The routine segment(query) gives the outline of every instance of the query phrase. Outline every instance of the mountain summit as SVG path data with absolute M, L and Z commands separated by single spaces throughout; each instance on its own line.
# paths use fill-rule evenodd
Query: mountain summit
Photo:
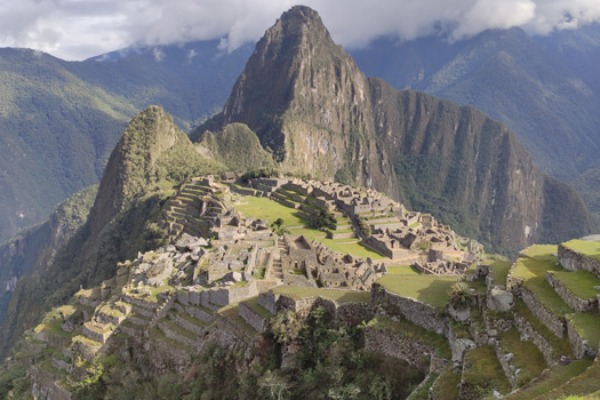
M 317 13 L 308 7 L 296 6 L 283 14 L 258 43 L 221 113 L 196 131 L 193 136 L 199 137 L 205 129 L 218 130 L 233 122 L 246 123 L 258 136 L 263 147 L 272 151 L 283 172 L 368 186 L 401 200 L 414 208 L 429 211 L 448 223 L 462 227 L 463 232 L 499 249 L 513 251 L 538 240 L 555 241 L 587 233 L 590 229 L 588 213 L 580 199 L 571 188 L 542 174 L 523 147 L 508 128 L 474 108 L 461 106 L 419 92 L 395 90 L 382 80 L 366 77 L 342 48 L 334 43 Z

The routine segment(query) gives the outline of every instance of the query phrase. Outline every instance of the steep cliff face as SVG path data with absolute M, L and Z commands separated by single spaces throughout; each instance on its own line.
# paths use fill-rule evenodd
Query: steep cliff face
M 573 190 L 557 181 L 547 185 L 546 178 L 534 164 L 528 154 L 506 127 L 473 108 L 463 107 L 420 93 L 395 90 L 380 80 L 366 78 L 347 54 L 333 42 L 317 13 L 306 7 L 296 6 L 284 14 L 258 43 L 221 114 L 197 130 L 197 136 L 203 129 L 221 127 L 232 122 L 243 122 L 256 132 L 263 146 L 272 150 L 282 171 L 300 175 L 308 175 L 324 180 L 335 179 L 369 186 L 405 201 L 415 209 L 431 212 L 461 231 L 501 250 L 514 251 L 538 240 L 559 240 L 589 232 L 590 224 L 587 211 L 580 201 L 556 202 L 567 199 L 578 199 Z M 580 222 L 571 224 L 563 219 L 562 223 L 546 227 L 551 209 L 560 209 Z M 553 196 L 558 191 L 564 195 Z
M 263 146 L 272 150 L 283 171 L 300 175 L 310 175 L 319 179 L 330 180 L 337 176 L 350 183 L 356 183 L 385 189 L 388 194 L 398 195 L 398 186 L 387 155 L 376 143 L 368 81 L 355 64 L 342 48 L 334 43 L 317 13 L 310 8 L 297 6 L 285 13 L 257 44 L 256 49 L 235 86 L 222 114 L 217 119 L 220 123 L 243 122 L 257 133 Z

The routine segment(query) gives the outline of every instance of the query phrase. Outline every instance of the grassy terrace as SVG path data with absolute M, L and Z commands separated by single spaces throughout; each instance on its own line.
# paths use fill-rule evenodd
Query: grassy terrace
M 530 290 L 543 305 L 552 313 L 558 316 L 571 312 L 570 308 L 546 282 L 546 275 L 548 271 L 564 271 L 561 266 L 557 263 L 552 251 L 557 246 L 533 246 L 521 252 L 527 254 L 527 257 L 520 257 L 511 270 L 512 277 L 523 280 L 523 285 Z
M 577 314 L 566 315 L 567 320 L 572 324 L 579 335 L 585 340 L 587 340 L 591 348 L 598 350 L 598 345 L 600 341 L 600 316 L 595 314 L 577 313 Z
M 508 381 L 496 356 L 494 349 L 491 345 L 485 345 L 465 353 L 464 364 L 463 381 L 469 382 L 470 385 L 474 386 L 476 392 L 483 395 L 481 398 L 486 398 L 486 395 L 490 395 L 494 389 L 501 393 L 508 393 L 511 389 Z
M 567 339 L 559 338 L 546 327 L 531 311 L 523 302 L 521 299 L 517 300 L 513 311 L 517 314 L 521 315 L 544 339 L 550 343 L 553 351 L 553 358 L 557 358 L 562 355 L 566 355 L 570 357 L 573 357 L 571 345 Z
M 369 322 L 367 326 L 372 327 L 380 328 L 398 335 L 416 340 L 418 342 L 433 347 L 436 355 L 443 358 L 449 359 L 453 356 L 448 341 L 443 337 L 433 332 L 418 326 L 406 320 L 401 320 L 395 321 L 383 316 L 379 315 Z
M 581 270 L 573 272 L 567 271 L 560 271 L 554 272 L 554 276 L 558 280 L 573 294 L 582 299 L 595 299 L 596 295 L 600 293 L 594 286 L 600 286 L 600 279 L 594 274 L 588 271 Z
M 494 282 L 499 285 L 506 285 L 507 278 L 512 262 L 507 260 L 495 260 L 490 263 L 491 272 L 494 278 Z
M 458 386 L 461 380 L 461 374 L 456 372 L 452 367 L 448 367 L 440 374 L 438 378 L 434 383 L 432 387 L 433 393 L 435 399 L 444 400 L 453 400 L 458 398 L 459 391 Z M 427 400 L 430 397 L 426 397 Z
M 446 305 L 449 299 L 448 293 L 451 286 L 459 277 L 411 274 L 386 274 L 377 281 L 387 290 L 402 297 L 410 297 L 435 307 L 442 308 Z
M 514 356 L 512 363 L 517 368 L 521 369 L 521 373 L 517 377 L 517 385 L 521 386 L 529 382 L 534 378 L 539 376 L 546 367 L 546 363 L 542 354 L 534 344 L 529 342 L 521 341 L 519 333 L 515 327 L 500 336 L 500 346 L 505 354 L 511 352 Z
M 587 369 L 562 385 L 552 390 L 542 397 L 541 395 L 538 399 L 550 400 L 553 399 L 564 399 L 568 396 L 585 396 L 584 399 L 598 399 L 597 395 L 600 390 L 600 362 L 596 361 L 591 364 Z M 587 361 L 589 363 L 591 361 L 581 360 L 573 363 L 583 362 Z
M 369 303 L 371 299 L 371 296 L 369 292 L 334 289 L 288 286 L 281 286 L 273 289 L 274 293 L 288 296 L 296 299 L 300 299 L 308 297 L 320 297 L 334 301 L 341 304 L 348 303 Z
M 269 224 L 280 218 L 284 221 L 284 226 L 290 230 L 291 235 L 302 235 L 309 241 L 314 239 L 329 247 L 331 250 L 339 252 L 343 254 L 348 253 L 358 257 L 365 258 L 370 257 L 375 260 L 381 260 L 386 258 L 360 244 L 357 239 L 327 239 L 325 232 L 313 229 L 307 228 L 307 221 L 297 215 L 296 210 L 285 206 L 277 202 L 267 198 L 247 196 L 242 196 L 240 202 L 234 206 L 243 214 L 249 217 L 258 218 L 266 220 Z M 347 219 L 342 221 L 341 225 L 350 223 Z
M 542 374 L 538 379 L 524 386 L 517 392 L 506 397 L 507 400 L 519 400 L 542 399 L 548 399 L 550 395 L 548 393 L 554 388 L 558 387 L 573 378 L 583 373 L 592 363 L 590 360 L 577 360 L 566 366 L 556 365 L 545 371 Z
M 591 241 L 576 239 L 565 242 L 561 245 L 576 252 L 590 257 L 600 262 L 600 242 L 596 241 Z

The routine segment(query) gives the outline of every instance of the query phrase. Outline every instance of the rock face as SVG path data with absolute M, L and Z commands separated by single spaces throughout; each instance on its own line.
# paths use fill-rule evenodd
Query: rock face
M 284 172 L 368 186 L 402 200 L 414 208 L 431 212 L 447 223 L 461 226 L 463 234 L 474 237 L 501 250 L 513 251 L 550 236 L 556 240 L 591 230 L 587 210 L 572 189 L 559 182 L 549 180 L 533 163 L 528 154 L 506 127 L 473 108 L 460 106 L 422 93 L 395 90 L 379 79 L 366 78 L 353 61 L 331 38 L 316 12 L 307 7 L 297 6 L 285 13 L 258 43 L 221 114 L 196 131 L 196 137 L 205 129 L 220 129 L 230 123 L 243 122 L 256 132 L 263 147 L 270 149 Z M 545 225 L 557 208 L 578 223 L 563 221 L 550 227 Z

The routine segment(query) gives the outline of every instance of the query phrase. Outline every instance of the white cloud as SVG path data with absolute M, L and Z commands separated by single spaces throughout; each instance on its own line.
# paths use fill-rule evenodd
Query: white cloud
M 246 41 L 258 39 L 280 14 L 297 2 L 291 0 L 26 0 L 0 0 L 0 45 L 16 47 L 28 47 L 48 52 L 67 59 L 80 59 L 110 51 L 136 43 L 161 44 L 225 37 L 223 46 L 231 50 Z M 320 13 L 335 40 L 347 46 L 360 46 L 381 35 L 395 35 L 402 39 L 408 40 L 443 29 L 456 38 L 468 37 L 490 28 L 505 28 L 521 26 L 535 33 L 547 33 L 554 29 L 569 29 L 600 20 L 600 0 L 371 0 L 305 0 L 304 4 L 312 7 Z

